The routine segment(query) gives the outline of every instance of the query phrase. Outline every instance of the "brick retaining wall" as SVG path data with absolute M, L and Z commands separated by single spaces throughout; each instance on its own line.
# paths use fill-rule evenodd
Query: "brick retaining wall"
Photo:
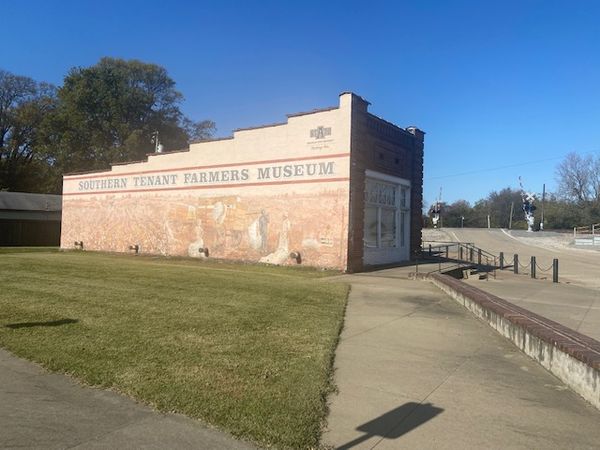
M 574 391 L 600 410 L 600 342 L 558 323 L 515 305 L 503 299 L 466 284 L 447 275 L 436 273 L 428 277 L 433 283 L 505 337 L 512 341 L 516 346 L 556 376 Z

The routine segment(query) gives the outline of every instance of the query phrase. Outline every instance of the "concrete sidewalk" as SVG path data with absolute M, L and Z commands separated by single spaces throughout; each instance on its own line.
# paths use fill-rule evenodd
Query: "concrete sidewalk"
M 340 393 L 331 399 L 331 410 L 323 442 L 339 449 L 358 448 L 454 448 L 597 448 L 600 441 L 600 412 L 565 387 L 560 381 L 519 351 L 510 343 L 428 282 L 407 280 L 406 276 L 412 267 L 344 277 L 353 284 L 345 324 L 336 356 L 336 381 Z
M 204 427 L 199 422 L 179 415 L 159 413 L 113 392 L 83 387 L 63 375 L 47 373 L 35 364 L 15 357 L 0 348 L 0 448 L 57 449 L 73 448 L 98 449 L 140 448 L 151 449 L 252 449 L 251 445 L 236 440 L 224 433 Z
M 487 280 L 480 280 L 475 276 L 463 281 L 485 291 L 500 297 L 526 309 L 560 323 L 574 330 L 600 341 L 600 290 L 592 287 L 575 285 L 564 282 L 552 283 L 551 275 L 538 273 L 538 279 L 533 279 L 528 275 L 516 275 L 509 270 L 496 270 L 496 279 L 491 277 Z

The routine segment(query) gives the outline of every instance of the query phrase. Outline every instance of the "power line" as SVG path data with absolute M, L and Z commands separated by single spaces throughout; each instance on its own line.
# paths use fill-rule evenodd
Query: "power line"
M 564 158 L 564 154 L 563 156 L 559 156 L 548 158 L 509 165 L 490 168 L 482 169 L 466 172 L 459 173 L 448 175 L 441 176 L 431 177 L 426 178 L 425 181 L 441 179 L 481 173 L 505 169 L 508 168 L 520 167 L 528 165 L 533 164 L 555 160 Z
M 465 175 L 469 175 L 498 170 L 509 168 L 520 167 L 532 164 L 540 163 L 560 159 L 565 158 L 567 154 L 562 155 L 538 160 L 530 161 L 516 164 L 483 169 L 442 176 L 431 177 L 424 179 L 424 181 L 448 178 L 461 176 Z M 600 156 L 600 149 L 596 149 L 591 151 L 581 152 L 574 152 L 572 151 L 568 153 L 576 153 L 585 156 Z

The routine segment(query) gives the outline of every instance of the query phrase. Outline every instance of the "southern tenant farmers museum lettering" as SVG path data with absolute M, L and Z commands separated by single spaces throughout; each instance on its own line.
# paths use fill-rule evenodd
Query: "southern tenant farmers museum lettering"
M 326 161 L 326 162 L 262 166 L 250 168 L 194 171 L 183 171 L 179 173 L 148 175 L 130 175 L 126 176 L 100 179 L 82 180 L 78 182 L 78 191 L 97 191 L 172 186 L 189 186 L 211 184 L 219 184 L 241 182 L 255 182 L 308 177 L 323 177 L 335 174 L 335 161 Z

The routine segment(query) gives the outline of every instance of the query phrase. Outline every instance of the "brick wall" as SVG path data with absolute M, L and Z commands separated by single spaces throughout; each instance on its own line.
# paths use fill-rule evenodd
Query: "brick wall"
M 348 246 L 348 272 L 357 272 L 363 270 L 364 191 L 365 187 L 365 170 L 369 169 L 385 174 L 407 179 L 411 181 L 411 232 L 410 252 L 412 256 L 421 245 L 421 237 L 422 223 L 421 218 L 422 202 L 424 133 L 413 126 L 406 130 L 400 128 L 367 112 L 368 103 L 357 96 L 353 96 L 352 113 L 351 142 L 350 193 L 350 208 Z

